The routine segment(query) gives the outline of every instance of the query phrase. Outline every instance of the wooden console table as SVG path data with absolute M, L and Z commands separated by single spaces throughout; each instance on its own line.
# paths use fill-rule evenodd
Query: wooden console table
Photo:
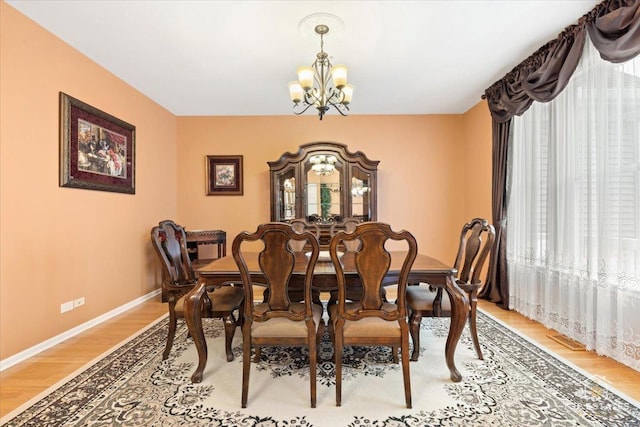
M 206 245 L 213 244 L 217 245 L 217 259 L 226 256 L 226 232 L 221 230 L 186 230 L 187 247 L 191 261 L 206 261 L 198 259 L 198 245 Z

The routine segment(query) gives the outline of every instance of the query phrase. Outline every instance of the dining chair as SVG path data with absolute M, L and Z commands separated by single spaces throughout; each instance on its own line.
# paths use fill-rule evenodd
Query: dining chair
M 163 289 L 166 294 L 169 311 L 169 328 L 166 345 L 163 354 L 163 360 L 167 359 L 173 345 L 177 324 L 177 318 L 184 318 L 184 300 L 187 293 L 196 286 L 198 280 L 192 266 L 186 243 L 186 234 L 184 228 L 171 220 L 164 220 L 151 229 L 151 242 L 161 262 L 163 269 Z M 234 358 L 231 346 L 237 324 L 242 322 L 243 313 L 240 309 L 244 298 L 244 293 L 241 287 L 231 286 L 221 286 L 208 293 L 203 300 L 202 317 L 223 319 L 225 330 L 225 348 L 227 361 L 232 361 Z M 233 315 L 238 310 L 238 321 Z
M 337 304 L 330 306 L 330 333 L 334 346 L 336 377 L 336 404 L 341 407 L 342 393 L 342 355 L 344 346 L 388 346 L 394 348 L 400 347 L 406 407 L 412 408 L 409 363 L 409 332 L 406 315 L 405 291 L 410 270 L 417 255 L 417 244 L 413 235 L 407 231 L 394 232 L 388 224 L 377 222 L 367 222 L 357 225 L 352 232 L 338 231 L 332 239 L 329 248 L 330 255 L 336 272 L 338 291 Z M 395 303 L 385 302 L 381 289 L 389 280 L 388 273 L 392 264 L 400 267 L 398 276 L 391 279 L 398 287 L 398 297 Z M 347 282 L 359 281 L 362 286 L 362 295 L 358 300 L 352 301 L 347 298 Z M 385 248 L 389 241 L 406 242 L 406 251 L 390 252 Z M 356 251 L 339 253 L 340 246 L 359 240 Z
M 344 231 L 351 234 L 361 222 L 361 221 L 355 218 L 346 218 L 345 221 L 333 223 L 330 228 L 330 233 L 331 239 L 338 231 Z M 337 249 L 338 251 L 351 252 L 355 253 L 358 249 L 361 241 L 357 240 L 343 242 Z M 360 299 L 362 296 L 362 290 L 358 287 L 350 287 L 347 291 L 346 296 L 347 300 L 355 301 Z M 335 304 L 337 300 L 337 289 L 329 292 L 330 295 L 327 307 Z M 384 289 L 380 290 L 384 293 Z
M 243 334 L 243 368 L 241 405 L 244 409 L 247 404 L 250 374 L 251 348 L 255 349 L 257 355 L 261 346 L 299 346 L 308 347 L 309 358 L 311 407 L 316 408 L 316 371 L 318 342 L 322 335 L 324 328 L 321 305 L 313 303 L 311 288 L 314 270 L 319 254 L 319 245 L 315 236 L 309 231 L 298 233 L 287 223 L 268 223 L 259 225 L 255 233 L 242 232 L 235 237 L 232 246 L 232 253 L 241 275 L 245 296 Z M 260 274 L 249 271 L 246 261 L 245 245 L 256 248 L 251 242 L 258 242 L 261 246 L 258 259 Z M 260 303 L 253 303 L 254 286 L 267 287 L 269 292 L 265 292 L 266 300 Z M 291 301 L 289 286 L 302 286 L 304 297 L 302 301 Z M 292 249 L 290 242 L 302 242 L 310 250 L 305 254 L 296 253 Z
M 477 334 L 476 316 L 477 306 L 477 295 L 483 284 L 480 276 L 485 262 L 495 241 L 495 229 L 486 219 L 475 218 L 464 225 L 460 234 L 459 246 L 454 265 L 457 271 L 456 284 L 468 295 L 470 308 L 468 315 L 471 335 L 478 358 L 483 361 L 483 356 Z M 434 289 L 427 284 L 420 284 L 416 286 L 408 286 L 406 291 L 407 305 L 410 313 L 409 322 L 413 344 L 412 361 L 417 361 L 419 357 L 420 343 L 420 324 L 423 316 L 439 317 L 444 316 L 451 316 L 451 305 L 448 293 L 443 291 L 442 287 Z

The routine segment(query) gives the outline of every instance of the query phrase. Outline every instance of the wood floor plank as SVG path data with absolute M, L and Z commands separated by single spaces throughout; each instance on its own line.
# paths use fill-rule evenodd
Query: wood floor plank
M 66 341 L 0 373 L 0 417 L 5 415 L 37 395 L 148 325 L 166 313 L 167 307 L 158 298 L 144 303 L 96 327 Z M 554 353 L 574 364 L 584 370 L 603 379 L 622 392 L 640 402 L 640 373 L 609 358 L 597 355 L 592 352 L 570 350 L 546 336 L 552 332 L 540 324 L 515 312 L 502 310 L 492 303 L 480 300 L 479 307 Z

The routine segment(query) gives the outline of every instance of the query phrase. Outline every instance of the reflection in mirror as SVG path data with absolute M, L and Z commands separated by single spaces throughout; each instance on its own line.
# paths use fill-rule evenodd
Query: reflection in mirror
M 314 155 L 309 158 L 309 161 L 311 165 L 311 169 L 315 172 L 316 175 L 322 176 L 331 175 L 335 170 L 335 165 L 337 161 L 336 156 L 332 155 L 327 155 L 322 154 L 318 155 Z
M 284 180 L 283 189 L 283 196 L 282 200 L 284 201 L 284 219 L 291 219 L 295 218 L 296 212 L 295 206 L 296 202 L 295 197 L 295 178 L 291 177 Z
M 341 216 L 341 190 L 340 186 L 341 178 L 341 172 L 340 167 L 335 165 L 335 156 L 312 156 L 310 159 L 310 167 L 307 173 L 307 181 L 306 188 L 307 200 L 306 205 L 308 218 L 316 218 L 322 222 L 329 222 Z M 325 159 L 331 157 L 333 161 L 327 161 L 319 162 L 319 157 L 325 157 Z
M 358 197 L 362 198 L 363 196 L 369 189 L 365 184 L 364 181 L 359 179 L 353 176 L 352 181 L 352 185 L 351 192 L 353 197 Z
M 358 218 L 363 221 L 369 221 L 369 175 L 361 170 L 354 168 L 352 173 L 353 173 L 351 185 L 352 209 L 352 216 Z

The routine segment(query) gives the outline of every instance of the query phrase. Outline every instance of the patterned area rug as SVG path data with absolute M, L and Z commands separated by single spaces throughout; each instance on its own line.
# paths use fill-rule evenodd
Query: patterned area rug
M 309 404 L 308 360 L 306 352 L 296 348 L 264 348 L 260 363 L 252 363 L 248 407 L 241 410 L 240 401 L 242 362 L 240 329 L 234 342 L 235 361 L 226 363 L 223 347 L 224 335 L 221 320 L 204 320 L 209 350 L 208 362 L 202 384 L 191 384 L 190 377 L 198 357 L 184 325 L 180 324 L 174 347 L 168 360 L 160 360 L 167 331 L 166 319 L 156 323 L 39 400 L 2 420 L 5 426 L 347 426 L 612 426 L 640 426 L 640 408 L 636 402 L 622 396 L 596 378 L 587 376 L 550 355 L 488 315 L 479 312 L 478 325 L 485 361 L 477 360 L 466 327 L 457 349 L 455 361 L 463 376 L 463 382 L 451 383 L 443 352 L 450 319 L 424 319 L 421 328 L 421 355 L 419 361 L 411 363 L 413 410 L 405 407 L 400 365 L 392 363 L 390 349 L 355 347 L 345 351 L 342 407 L 336 407 L 333 353 L 327 334 L 322 342 L 318 372 L 318 401 L 315 410 Z

